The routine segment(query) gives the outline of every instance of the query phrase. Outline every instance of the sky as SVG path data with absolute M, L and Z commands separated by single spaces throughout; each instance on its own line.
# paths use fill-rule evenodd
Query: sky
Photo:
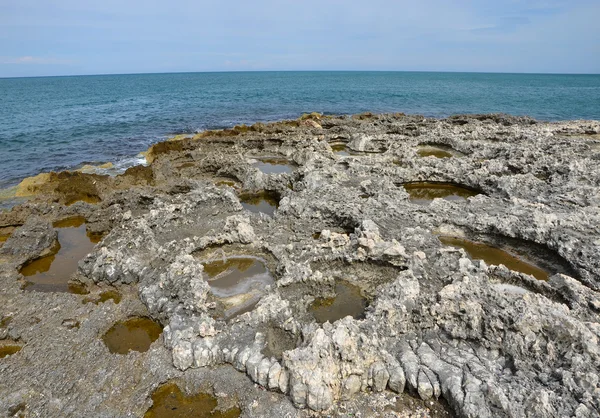
M 575 73 L 600 73 L 600 0 L 408 0 L 376 0 L 366 1 L 344 0 L 233 0 L 227 1 L 189 0 L 0 0 L 0 77 L 95 74 L 215 71 L 320 70 L 461 71 L 490 72 Z

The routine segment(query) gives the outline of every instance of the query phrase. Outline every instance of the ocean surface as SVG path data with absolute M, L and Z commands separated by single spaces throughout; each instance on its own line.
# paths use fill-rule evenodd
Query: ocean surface
M 120 169 L 142 162 L 138 154 L 152 144 L 174 134 L 191 133 L 205 129 L 224 128 L 239 124 L 299 117 L 302 113 L 315 111 L 330 114 L 350 114 L 362 112 L 402 112 L 442 118 L 452 114 L 502 112 L 515 115 L 528 115 L 541 120 L 600 119 L 600 75 L 556 75 L 400 72 L 244 72 L 83 76 L 0 79 L 0 190 L 15 185 L 23 178 L 47 171 L 77 168 L 84 164 L 112 162 Z

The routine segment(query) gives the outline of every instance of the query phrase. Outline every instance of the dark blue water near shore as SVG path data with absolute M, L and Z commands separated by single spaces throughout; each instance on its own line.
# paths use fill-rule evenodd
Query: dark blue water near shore
M 347 114 L 367 111 L 418 113 L 427 116 L 443 117 L 451 114 L 501 112 L 517 115 L 528 115 L 543 120 L 600 119 L 600 75 L 552 75 L 381 72 L 259 72 L 255 73 L 198 73 L 0 79 L 0 188 L 15 184 L 22 178 L 46 171 L 72 168 L 87 162 L 121 161 L 124 165 L 135 163 L 134 156 L 151 144 L 175 133 L 185 133 L 211 128 L 229 127 L 237 124 L 297 117 L 304 112 L 318 111 L 333 114 Z

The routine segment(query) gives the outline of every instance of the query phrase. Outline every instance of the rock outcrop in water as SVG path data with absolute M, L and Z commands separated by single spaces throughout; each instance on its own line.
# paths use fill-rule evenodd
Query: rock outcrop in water
M 361 115 L 354 117 L 324 117 L 314 114 L 295 121 L 217 131 L 155 145 L 150 151 L 152 164 L 115 178 L 98 179 L 86 173 L 52 175 L 50 184 L 31 183 L 44 195 L 0 215 L 0 228 L 19 226 L 0 249 L 1 316 L 0 338 L 18 341 L 23 349 L 0 360 L 0 412 L 52 416 L 140 416 L 150 407 L 153 390 L 172 378 L 188 393 L 214 393 L 224 411 L 237 405 L 245 416 L 308 416 L 313 412 L 326 415 L 411 416 L 394 403 L 417 397 L 427 401 L 422 412 L 438 417 L 450 412 L 460 417 L 596 417 L 600 408 L 600 122 L 590 121 L 547 123 L 501 115 L 456 116 L 441 120 L 401 115 Z M 107 234 L 72 276 L 93 293 L 114 286 L 124 295 L 120 303 L 83 304 L 76 294 L 22 292 L 19 267 L 49 251 L 57 237 L 50 223 L 71 216 L 85 216 L 89 232 Z M 259 257 L 276 279 L 255 306 L 225 320 L 223 302 L 210 291 L 205 260 L 244 256 Z M 135 316 L 149 316 L 163 325 L 163 335 L 144 353 L 111 354 L 101 337 L 113 324 Z M 439 236 L 457 237 L 498 246 L 548 272 L 548 281 L 470 258 L 464 250 L 442 244 Z M 319 324 L 310 309 L 314 302 L 345 297 L 335 289 L 341 280 L 359 288 L 364 301 L 365 313 Z M 413 201 L 404 184 L 420 183 L 459 185 L 473 192 L 455 199 L 435 198 L 430 203 Z M 279 198 L 273 216 L 243 210 L 240 195 L 266 192 Z M 290 161 L 291 172 L 263 173 L 255 162 L 267 158 Z M 449 150 L 442 158 L 419 155 L 423 143 Z M 332 144 L 350 150 L 339 155 Z

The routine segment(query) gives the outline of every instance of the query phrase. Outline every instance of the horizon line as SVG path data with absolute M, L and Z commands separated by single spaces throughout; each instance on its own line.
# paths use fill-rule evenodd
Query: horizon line
M 510 75 L 562 75 L 595 76 L 600 75 L 600 73 L 578 73 L 574 72 L 570 73 L 550 72 L 523 72 L 467 71 L 442 71 L 420 70 L 216 70 L 212 71 L 183 71 L 161 72 L 142 72 L 120 73 L 73 74 L 51 75 L 23 76 L 0 76 L 0 79 L 16 79 L 39 78 L 83 77 L 110 76 L 158 75 L 181 74 L 216 74 L 239 73 L 417 73 L 460 74 L 487 74 Z

